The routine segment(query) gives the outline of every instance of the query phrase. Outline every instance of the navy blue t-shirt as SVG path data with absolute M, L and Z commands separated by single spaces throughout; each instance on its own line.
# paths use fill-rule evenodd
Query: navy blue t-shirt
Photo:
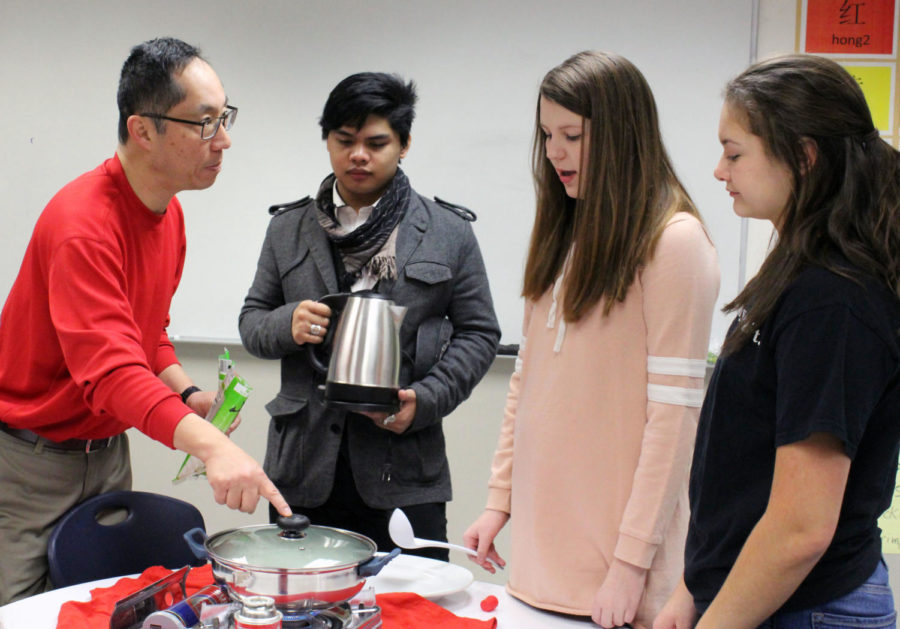
M 900 442 L 900 302 L 895 295 L 874 280 L 860 283 L 814 266 L 803 271 L 780 298 L 772 313 L 751 341 L 734 354 L 718 359 L 700 416 L 690 480 L 691 518 L 685 553 L 685 582 L 699 607 L 704 608 L 717 594 L 751 531 L 766 509 L 773 477 L 776 447 L 801 441 L 815 432 L 831 433 L 841 440 L 852 462 L 836 534 L 827 551 L 781 610 L 795 611 L 833 600 L 855 589 L 872 574 L 882 554 L 877 517 L 890 506 L 894 490 Z

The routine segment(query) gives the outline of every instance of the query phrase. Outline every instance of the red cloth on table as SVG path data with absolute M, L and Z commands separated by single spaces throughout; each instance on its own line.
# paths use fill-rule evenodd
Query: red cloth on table
M 497 625 L 496 619 L 482 620 L 460 617 L 419 595 L 411 593 L 388 593 L 376 595 L 376 601 L 382 612 L 383 629 L 494 629 Z M 158 566 L 147 568 L 138 578 L 123 577 L 110 587 L 91 589 L 91 600 L 84 602 L 70 601 L 63 604 L 58 615 L 57 629 L 108 629 L 111 616 L 117 602 L 127 596 L 144 588 L 169 575 L 174 571 Z M 214 583 L 211 566 L 207 565 L 191 569 L 186 580 L 186 592 L 188 597 L 205 586 Z
M 496 617 L 489 620 L 480 620 L 457 616 L 451 612 L 417 594 L 416 593 L 389 593 L 376 595 L 376 601 L 382 612 L 383 629 L 494 629 L 497 625 Z
M 91 589 L 91 599 L 85 602 L 69 601 L 62 605 L 58 616 L 57 629 L 109 629 L 111 615 L 118 601 L 142 589 L 171 574 L 173 571 L 161 566 L 154 566 L 147 569 L 137 578 L 123 577 L 110 587 Z M 214 583 L 210 563 L 200 567 L 192 568 L 187 575 L 185 586 L 187 596 L 190 596 L 207 585 Z

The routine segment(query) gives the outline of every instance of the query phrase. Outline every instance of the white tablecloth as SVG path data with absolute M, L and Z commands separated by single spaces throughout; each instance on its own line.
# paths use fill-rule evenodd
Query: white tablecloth
M 14 602 L 0 608 L 0 629 L 56 629 L 58 613 L 62 604 L 70 600 L 89 601 L 91 589 L 113 586 L 121 577 L 115 577 L 71 586 L 50 591 Z
M 534 609 L 508 595 L 502 586 L 483 582 L 475 581 L 466 590 L 439 598 L 434 601 L 459 616 L 486 620 L 496 616 L 498 620 L 498 629 L 569 629 L 578 627 L 584 629 L 597 626 L 587 620 L 583 621 Z M 0 608 L 0 629 L 56 629 L 58 611 L 64 602 L 72 600 L 86 601 L 90 599 L 90 591 L 95 588 L 109 587 L 117 581 L 118 577 L 71 586 L 51 591 L 12 603 Z M 481 610 L 480 603 L 488 595 L 497 596 L 499 603 L 496 609 L 489 613 Z
M 574 617 L 545 612 L 527 605 L 509 595 L 503 586 L 479 581 L 475 581 L 464 591 L 437 599 L 434 601 L 456 615 L 485 620 L 494 617 L 498 619 L 498 629 L 570 629 L 575 628 L 588 629 L 597 626 L 588 619 L 581 620 Z M 498 600 L 498 607 L 492 612 L 481 611 L 480 604 L 487 595 L 495 595 Z

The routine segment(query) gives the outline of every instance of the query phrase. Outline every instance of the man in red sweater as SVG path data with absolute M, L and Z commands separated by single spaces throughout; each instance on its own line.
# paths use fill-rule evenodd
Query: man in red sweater
M 211 187 L 220 171 L 237 109 L 229 105 L 220 80 L 196 48 L 176 39 L 163 38 L 136 45 L 123 66 L 118 91 L 119 141 L 115 156 L 61 188 L 39 217 L 18 275 L 0 316 L 0 605 L 48 589 L 46 543 L 53 525 L 65 511 L 92 495 L 132 486 L 127 431 L 132 426 L 154 439 L 202 459 L 217 502 L 252 513 L 261 495 L 287 516 L 291 510 L 255 460 L 204 419 L 215 394 L 198 390 L 179 363 L 166 333 L 169 305 L 182 273 L 186 247 L 182 209 L 175 193 Z

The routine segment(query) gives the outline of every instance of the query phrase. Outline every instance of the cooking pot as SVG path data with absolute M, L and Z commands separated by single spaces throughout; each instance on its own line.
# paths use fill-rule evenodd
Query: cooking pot
M 368 576 L 374 576 L 401 551 L 397 549 L 386 555 L 376 555 L 376 544 L 366 536 L 335 528 L 311 525 L 306 516 L 296 514 L 290 517 L 279 516 L 276 524 L 250 526 L 227 530 L 207 537 L 203 529 L 195 528 L 185 533 L 185 538 L 198 558 L 209 558 L 214 578 L 239 602 L 251 596 L 271 596 L 279 609 L 304 610 L 330 607 L 350 599 L 362 589 Z

